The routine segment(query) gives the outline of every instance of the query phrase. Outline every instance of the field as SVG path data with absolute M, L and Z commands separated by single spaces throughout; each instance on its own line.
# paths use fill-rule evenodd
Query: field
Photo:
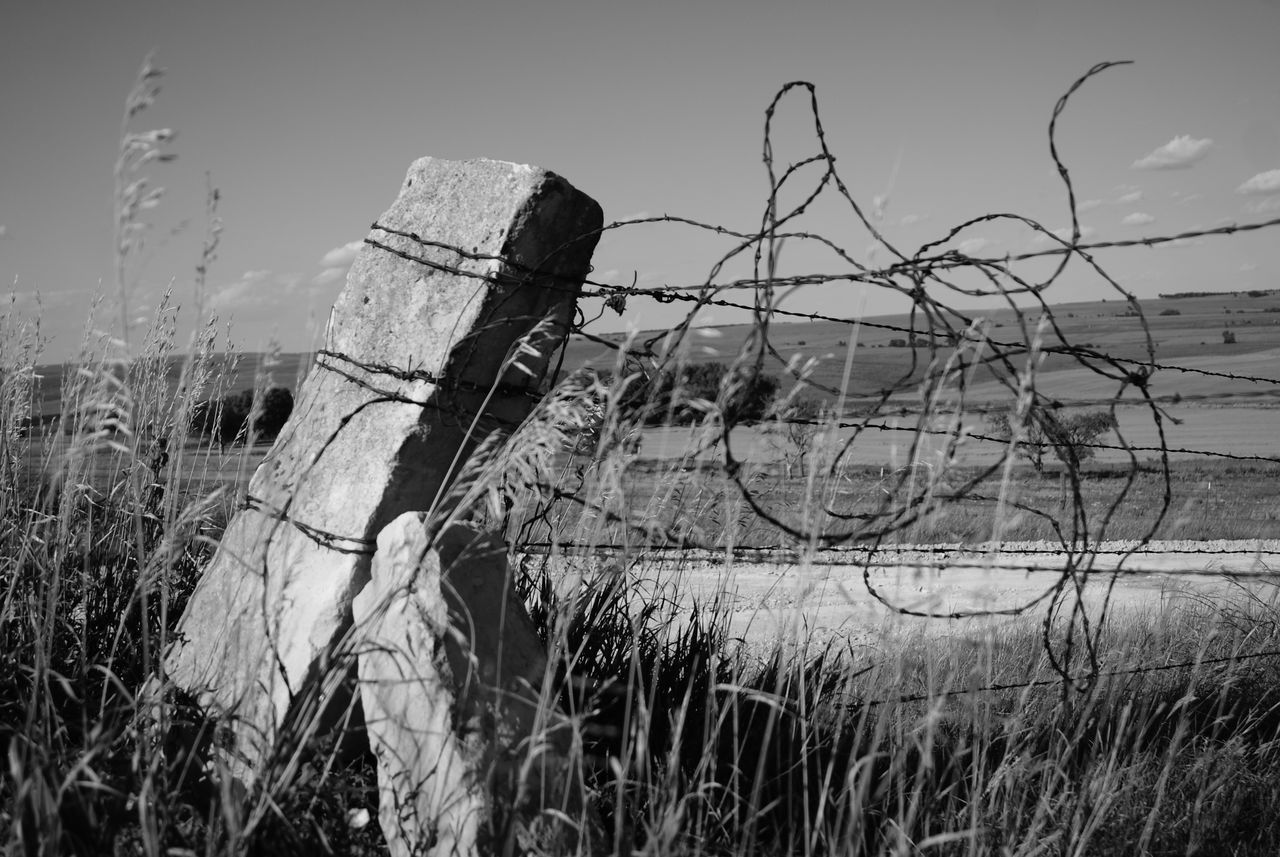
M 1087 842 L 1092 853 L 1191 851 L 1269 854 L 1280 836 L 1256 811 L 1280 800 L 1275 659 L 1258 656 L 1280 648 L 1274 573 L 1280 527 L 1277 463 L 1207 455 L 1278 457 L 1268 401 L 1249 396 L 1168 406 L 1169 471 L 1159 455 L 1102 449 L 1077 473 L 1071 498 L 1060 461 L 1038 471 L 1021 458 L 907 524 L 900 516 L 914 478 L 935 497 L 965 485 L 1001 460 L 1003 444 L 973 438 L 945 461 L 927 444 L 912 448 L 916 417 L 896 418 L 902 430 L 862 432 L 837 468 L 831 459 L 853 430 L 816 424 L 791 435 L 785 423 L 732 427 L 728 446 L 747 463 L 738 476 L 761 509 L 748 511 L 745 493 L 723 468 L 724 438 L 697 427 L 642 427 L 620 473 L 613 523 L 570 503 L 528 510 L 519 562 L 529 604 L 549 644 L 589 683 L 588 752 L 613 760 L 593 782 L 618 841 L 663 852 L 896 854 L 909 847 L 957 854 L 1067 852 Z M 5 786 L 9 842 L 58 841 L 64 851 L 144 853 L 151 847 L 224 853 L 380 853 L 378 826 L 347 823 L 376 800 L 371 760 L 306 729 L 288 740 L 311 746 L 306 767 L 282 769 L 242 809 L 205 774 L 183 774 L 138 726 L 131 688 L 140 688 L 249 476 L 269 452 L 270 443 L 218 445 L 191 435 L 172 445 L 168 468 L 143 471 L 150 435 L 126 433 L 88 446 L 54 417 L 61 412 L 61 367 L 44 367 L 32 419 L 20 442 L 19 488 L 34 492 L 42 473 L 71 466 L 86 499 L 51 508 L 10 501 L 5 507 L 8 582 L 5 740 L 14 766 Z M 1061 565 L 1062 521 L 1077 508 L 1091 539 L 1179 539 L 1150 546 L 1108 540 L 1090 562 Z M 247 354 L 234 372 L 218 357 L 208 397 L 247 388 L 262 374 Z M 785 526 L 849 530 L 850 537 L 826 550 L 808 550 L 767 521 L 773 515 Z M 1134 446 L 1159 446 L 1147 411 L 1120 406 L 1120 432 Z M 1215 354 L 1212 366 L 1241 374 L 1264 371 L 1268 348 Z M 182 360 L 173 356 L 151 366 L 154 396 L 176 398 Z M 60 526 L 88 548 L 21 554 L 14 539 L 52 539 Z M 302 378 L 306 357 L 273 355 L 272 378 Z M 551 469 L 565 475 L 603 464 L 562 451 Z M 160 507 L 133 491 L 138 473 L 167 487 Z M 864 536 L 885 517 L 896 520 L 895 547 Z M 1088 694 L 1061 696 L 1063 670 L 1091 683 Z M 141 814 L 128 801 L 163 784 L 165 796 Z M 163 530 L 132 530 L 132 508 L 164 521 Z M 761 741 L 771 749 L 758 766 L 743 764 L 742 749 Z M 638 712 L 617 700 L 618 682 L 646 701 Z M 1044 385 L 1074 383 L 1070 366 L 1042 377 Z M 24 630 L 42 624 L 59 630 L 51 638 Z M 650 536 L 638 540 L 635 520 L 646 520 Z M 1120 576 L 1108 571 L 1132 547 Z M 975 416 L 970 434 L 989 428 Z
M 1274 378 L 1280 351 L 1280 290 L 1257 295 L 1227 293 L 1210 297 L 1164 298 L 1141 301 L 1155 361 L 1171 367 L 1189 367 Z M 817 385 L 840 388 L 848 343 L 856 342 L 855 367 L 846 393 L 854 400 L 873 395 L 912 376 L 912 349 L 889 345 L 910 335 L 911 321 L 907 315 L 872 318 L 855 330 L 852 325 L 820 320 L 776 324 L 771 341 L 784 361 L 796 355 L 820 360 L 810 379 Z M 1050 330 L 1042 344 L 1046 350 L 1065 342 L 1075 347 L 1089 347 L 1114 357 L 1145 362 L 1152 360 L 1145 330 L 1127 303 L 1114 301 L 1057 304 L 1053 309 L 1057 334 Z M 1041 383 L 1046 394 L 1073 399 L 1109 399 L 1117 390 L 1078 366 L 1073 357 L 1049 353 L 1041 368 Z M 1182 374 L 1175 369 L 1157 370 L 1152 379 L 1153 394 L 1189 397 L 1204 395 L 1275 395 L 1274 385 Z M 752 328 L 746 324 L 695 329 L 696 359 L 732 360 Z M 987 318 L 991 340 L 1025 341 L 1016 311 L 1009 309 L 970 310 L 967 319 Z M 611 365 L 615 351 L 578 336 L 567 350 L 566 365 Z M 992 398 L 998 393 L 980 373 L 975 379 L 977 398 Z M 1035 311 L 1025 309 L 1023 323 L 1034 327 Z M 785 368 L 775 361 L 765 370 L 781 375 Z M 625 340 L 621 334 L 608 334 L 601 337 L 617 344 Z M 1235 343 L 1225 344 L 1223 331 L 1234 333 Z
M 530 318 L 492 380 L 371 363 L 326 377 L 355 406 L 333 410 L 315 394 L 274 439 L 259 432 L 270 387 L 300 389 L 312 366 L 310 354 L 220 354 L 209 336 L 177 343 L 177 309 L 164 301 L 143 337 L 113 339 L 61 366 L 42 360 L 39 320 L 0 315 L 0 832 L 5 854 L 165 855 L 440 854 L 457 834 L 460 854 L 952 856 L 1280 854 L 1280 391 L 1280 290 L 1219 294 L 1043 307 L 1011 307 L 971 318 L 923 287 L 951 265 L 980 266 L 1011 302 L 1028 290 L 997 265 L 948 253 L 898 267 L 928 330 L 904 316 L 836 322 L 702 327 L 640 334 L 655 347 L 618 362 L 619 334 L 573 331 L 560 374 L 533 391 L 501 383 L 536 346 Z M 236 609 L 203 611 L 209 640 L 261 621 L 263 654 L 234 644 L 205 668 L 241 667 L 256 680 L 224 706 L 212 686 L 175 678 L 174 653 L 207 640 L 184 617 L 221 559 Z M 463 435 L 442 474 L 400 457 L 384 485 L 365 447 L 299 511 L 300 485 L 358 415 L 408 450 Z M 121 302 L 145 198 L 134 173 L 156 157 L 171 132 L 126 136 L 117 177 Z M 436 494 L 411 528 L 424 543 L 380 546 L 381 514 L 415 478 Z M 776 288 L 777 178 L 764 227 L 748 241 L 769 269 L 751 285 L 760 301 Z M 332 531 L 311 516 L 338 505 L 368 511 L 366 531 Z M 384 736 L 395 727 L 409 757 L 430 746 L 429 771 L 412 781 Z M 476 527 L 495 551 L 445 553 L 457 522 Z M 337 592 L 302 629 L 281 620 L 314 591 Z M 246 494 L 251 476 L 283 473 L 279 506 Z M 147 63 L 125 124 L 154 101 L 159 73 Z M 690 299 L 686 292 L 613 288 L 604 299 Z M 464 278 L 467 289 L 513 289 L 507 273 Z M 264 536 L 234 543 L 236 520 L 265 522 Z M 308 448 L 300 424 L 333 419 Z M 200 287 L 218 243 L 212 230 L 199 264 Z M 315 643 L 316 656 L 292 672 L 286 659 Z M 510 400 L 531 407 L 523 422 L 503 418 Z M 425 400 L 377 385 L 413 383 Z M 397 655 L 400 673 L 365 669 Z M 397 701 L 389 715 L 367 699 Z

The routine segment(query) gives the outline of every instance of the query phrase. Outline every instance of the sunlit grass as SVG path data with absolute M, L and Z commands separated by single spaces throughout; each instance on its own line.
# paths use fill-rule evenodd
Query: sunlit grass
M 782 543 L 803 565 L 817 545 L 795 535 L 861 526 L 911 542 L 1055 538 L 1049 519 L 1076 508 L 1058 483 L 1008 468 L 981 489 L 996 502 L 948 497 L 967 483 L 963 467 L 891 474 L 837 466 L 838 450 L 821 443 L 733 469 L 712 467 L 695 455 L 677 461 L 641 461 L 635 442 L 639 426 L 621 370 L 608 384 L 577 379 L 555 390 L 507 445 L 491 444 L 459 483 L 459 509 L 509 538 L 518 589 L 549 655 L 543 720 L 571 726 L 582 763 L 569 773 L 588 797 L 575 823 L 593 834 L 578 850 L 616 854 L 877 855 L 1275 854 L 1280 838 L 1280 609 L 1257 587 L 1214 601 L 1188 595 L 1160 608 L 1079 614 L 1071 593 L 1055 606 L 997 626 L 971 625 L 819 638 L 808 635 L 801 606 L 779 636 L 735 637 L 733 592 L 714 588 L 690 598 L 651 545 L 666 538 L 709 546 L 731 564 L 735 547 Z M 251 787 L 244 790 L 220 753 L 229 724 L 165 681 L 163 662 L 185 605 L 248 476 L 254 440 L 222 450 L 190 429 L 199 403 L 219 400 L 233 384 L 234 368 L 208 327 L 180 348 L 174 310 L 165 302 L 144 331 L 120 301 L 122 337 L 92 335 L 67 371 L 56 420 L 34 410 L 42 346 L 38 319 L 7 312 L 0 320 L 0 753 L 0 837 L 14 854 L 381 854 L 386 847 L 377 818 L 375 772 L 351 667 L 357 652 L 340 648 L 298 700 Z M 1179 537 L 1270 537 L 1273 518 L 1205 515 L 1190 494 L 1165 519 Z M 1116 539 L 1150 536 L 1163 488 L 1142 475 L 1105 532 Z M 1264 490 L 1255 472 L 1208 472 L 1220 489 L 1212 502 L 1245 507 Z M 1082 481 L 1081 499 L 1094 520 L 1113 500 L 1116 477 L 1093 474 Z M 703 402 L 695 417 L 710 448 L 720 427 L 716 402 Z M 138 222 L 121 219 L 121 290 Z M 350 703 L 320 717 L 319 691 Z M 153 96 L 145 86 L 131 102 L 129 119 Z M 263 393 L 271 367 L 268 353 L 256 373 Z M 120 207 L 142 210 L 146 197 L 134 192 Z M 214 230 L 200 270 L 213 261 Z M 1207 475 L 1187 470 L 1187 486 Z

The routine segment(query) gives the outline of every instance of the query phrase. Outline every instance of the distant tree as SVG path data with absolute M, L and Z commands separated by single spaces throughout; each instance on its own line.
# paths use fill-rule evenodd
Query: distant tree
M 248 434 L 248 423 L 253 410 L 254 396 L 252 389 L 230 394 L 215 402 L 200 402 L 193 411 L 192 428 L 198 434 L 210 437 L 222 446 L 232 444 L 243 433 Z M 260 437 L 273 438 L 278 435 L 291 415 L 294 403 L 292 392 L 283 387 L 272 387 L 263 392 L 252 430 Z
M 1236 344 L 1236 336 L 1234 332 L 1229 330 L 1223 330 L 1222 335 L 1224 344 Z
M 1160 311 L 1159 315 L 1164 316 L 1177 316 L 1182 314 L 1179 309 L 1173 308 L 1169 308 Z
M 822 421 L 826 415 L 823 402 L 805 397 L 799 397 L 787 403 L 775 405 L 774 418 L 766 430 L 766 436 L 777 454 L 782 460 L 788 478 L 807 475 L 809 460 L 822 429 Z
M 260 405 L 260 411 L 254 425 L 256 432 L 260 435 L 272 438 L 276 437 L 284 427 L 292 412 L 294 405 L 294 397 L 290 390 L 284 387 L 272 387 L 264 392 Z
M 249 416 L 252 406 L 253 395 L 251 390 L 247 390 L 224 397 L 219 415 L 219 420 L 215 438 L 221 446 L 231 445 L 236 439 L 242 429 L 247 427 Z
M 1096 451 L 1092 445 L 1101 435 L 1116 428 L 1115 416 L 1109 411 L 1102 410 L 1060 415 L 1054 411 L 1036 407 L 1027 418 L 1026 433 L 1020 448 L 1037 472 L 1042 472 L 1046 452 L 1052 452 L 1063 464 L 1073 468 L 1094 457 Z M 1005 440 L 1012 438 L 1013 432 L 1009 411 L 994 412 L 988 419 L 992 435 Z
M 686 364 L 675 371 L 664 368 L 641 385 L 637 385 L 634 400 L 646 409 L 645 422 L 650 425 L 665 424 L 690 424 L 701 418 L 710 407 L 718 406 L 727 421 L 735 423 L 758 421 L 764 417 L 776 395 L 779 385 L 777 378 L 742 367 L 731 368 L 719 363 Z

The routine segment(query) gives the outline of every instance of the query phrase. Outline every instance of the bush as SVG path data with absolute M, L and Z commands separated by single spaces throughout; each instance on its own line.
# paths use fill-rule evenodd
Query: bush
M 223 445 L 231 444 L 243 433 L 248 434 L 247 426 L 253 408 L 254 396 L 252 390 L 244 390 L 224 397 L 216 402 L 200 402 L 193 411 L 192 430 Z M 291 391 L 283 387 L 271 387 L 262 394 L 259 412 L 252 428 L 259 438 L 274 439 L 283 428 L 292 413 L 294 401 Z
M 1045 452 L 1050 451 L 1065 465 L 1074 468 L 1095 455 L 1093 445 L 1100 436 L 1117 427 L 1116 420 L 1112 412 L 1100 410 L 1074 414 L 1060 415 L 1052 411 L 1036 407 L 1027 418 L 1026 433 L 1019 451 L 1026 455 L 1037 472 L 1043 469 Z M 1009 412 L 1003 411 L 990 415 L 989 422 L 992 434 L 1001 439 L 1010 439 L 1013 434 Z
M 645 423 L 649 425 L 672 424 L 692 424 L 706 412 L 705 402 L 718 404 L 728 422 L 753 422 L 762 419 L 777 394 L 779 383 L 775 377 L 738 368 L 730 377 L 730 367 L 717 363 L 683 365 L 678 371 L 662 370 L 637 389 L 637 395 L 629 398 L 646 408 Z
M 761 373 L 753 374 L 748 370 L 740 369 L 730 378 L 730 367 L 716 362 L 682 365 L 677 373 L 669 369 L 663 369 L 650 376 L 631 383 L 620 393 L 617 404 L 622 412 L 628 414 L 642 413 L 644 425 L 689 425 L 701 419 L 713 403 L 719 407 L 725 419 L 731 423 L 756 422 L 763 419 L 776 398 L 780 383 L 775 377 Z M 585 373 L 591 382 L 607 388 L 614 387 L 617 381 L 612 370 L 588 368 L 577 371 Z
M 294 400 L 291 391 L 283 387 L 272 387 L 264 393 L 260 407 L 261 411 L 255 423 L 255 430 L 260 435 L 273 438 L 277 436 L 286 424 L 293 410 Z
M 1236 336 L 1234 332 L 1229 330 L 1223 330 L 1222 335 L 1224 344 L 1236 344 Z
M 1173 308 L 1169 308 L 1160 311 L 1159 316 L 1177 316 L 1182 314 L 1179 309 Z

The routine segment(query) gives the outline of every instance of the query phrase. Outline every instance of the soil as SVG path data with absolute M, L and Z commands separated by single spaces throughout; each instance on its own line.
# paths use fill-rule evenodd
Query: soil
M 761 646 L 780 636 L 871 646 L 900 633 L 959 636 L 990 632 L 1012 623 L 1042 622 L 1051 593 L 1065 580 L 1068 606 L 1079 596 L 1094 619 L 1105 605 L 1111 618 L 1163 612 L 1180 601 L 1255 597 L 1274 602 L 1280 583 L 1280 540 L 1147 543 L 1107 542 L 1091 556 L 1077 558 L 1075 575 L 1065 572 L 1067 561 L 1059 546 L 1051 543 L 1008 543 L 997 551 L 988 546 L 896 546 L 878 549 L 867 564 L 867 551 L 818 552 L 810 556 L 758 555 L 738 558 L 692 552 L 668 559 L 646 560 L 640 573 L 643 584 L 664 592 L 686 606 L 720 597 L 728 613 L 731 636 Z

